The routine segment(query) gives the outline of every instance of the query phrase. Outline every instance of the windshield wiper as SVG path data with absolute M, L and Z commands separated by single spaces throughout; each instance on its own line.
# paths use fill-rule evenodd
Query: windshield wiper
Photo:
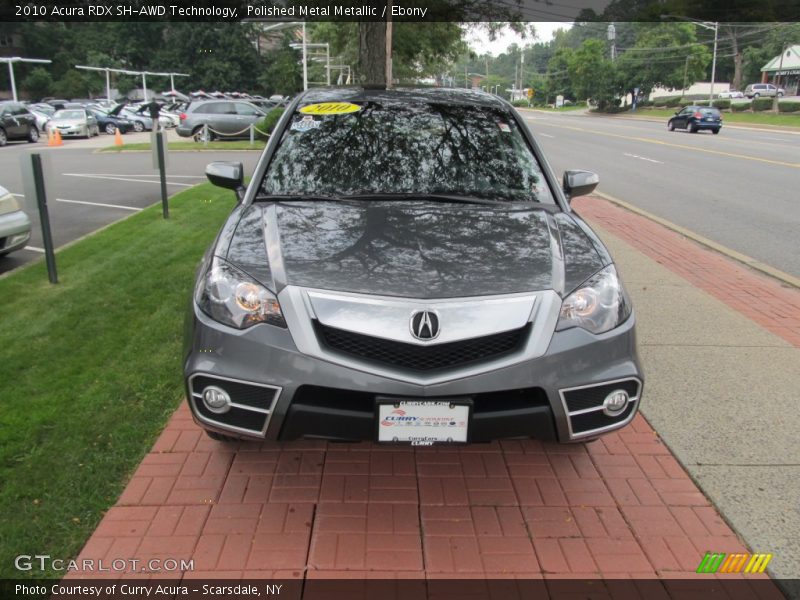
M 278 202 L 305 201 L 334 201 L 338 202 L 348 199 L 345 197 L 311 194 L 285 195 L 278 195 L 260 195 L 255 198 L 255 201 Z
M 438 193 L 363 193 L 359 194 L 341 196 L 345 199 L 358 200 L 430 200 L 459 203 L 490 205 L 496 205 L 501 202 L 467 195 Z

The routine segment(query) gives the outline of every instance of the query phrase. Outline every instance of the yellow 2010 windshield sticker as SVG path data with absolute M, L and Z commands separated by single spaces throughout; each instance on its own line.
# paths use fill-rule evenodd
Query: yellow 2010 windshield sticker
M 336 115 L 352 113 L 360 111 L 362 107 L 358 105 L 346 102 L 326 102 L 305 106 L 299 109 L 299 113 L 310 115 L 318 115 L 322 116 L 329 115 Z

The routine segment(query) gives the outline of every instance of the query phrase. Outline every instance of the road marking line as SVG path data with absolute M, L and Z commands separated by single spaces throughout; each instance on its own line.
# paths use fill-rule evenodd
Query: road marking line
M 540 132 L 535 135 L 550 138 L 555 138 L 555 136 L 548 134 Z
M 665 163 L 662 161 L 657 160 L 630 153 L 623 153 L 625 157 L 626 156 L 646 161 L 654 163 L 663 164 Z
M 598 196 L 634 213 L 638 214 L 686 237 L 696 242 L 783 282 L 800 289 L 800 279 L 792 275 L 770 266 L 756 259 L 722 245 L 681 226 L 604 192 L 596 191 L 592 194 Z
M 139 212 L 143 210 L 142 208 L 121 205 L 101 203 L 85 201 L 71 200 L 60 198 L 54 199 L 59 202 L 103 207 L 114 208 Z
M 156 175 L 151 173 L 149 174 L 124 174 L 102 173 L 65 173 L 62 175 L 93 177 L 91 176 L 108 177 L 155 177 Z M 195 175 L 175 175 L 171 174 L 167 177 L 174 178 L 186 178 L 205 179 L 205 176 Z
M 65 173 L 62 175 L 87 178 L 91 178 L 105 180 L 115 180 L 142 183 L 147 183 L 160 184 L 160 181 L 156 180 L 132 179 L 112 176 L 88 175 L 73 173 Z M 166 181 L 167 185 L 186 187 L 194 187 L 195 184 L 188 184 Z
M 45 253 L 45 250 L 42 248 L 40 248 L 32 246 L 25 246 L 24 249 L 27 250 L 36 252 L 41 253 Z
M 10 194 L 13 196 L 20 197 L 24 197 L 24 194 L 12 193 Z
M 638 141 L 689 150 L 693 151 L 749 160 L 793 168 L 800 168 L 800 163 L 793 163 L 733 153 L 686 145 L 667 142 L 650 138 L 611 133 L 579 127 L 575 127 L 551 124 L 550 126 L 577 131 L 583 133 L 592 133 L 605 136 Z

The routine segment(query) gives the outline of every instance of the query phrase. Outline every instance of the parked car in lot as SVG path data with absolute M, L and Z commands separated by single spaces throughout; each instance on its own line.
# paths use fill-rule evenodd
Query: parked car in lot
M 36 118 L 22 103 L 10 101 L 5 102 L 0 102 L 0 146 L 4 146 L 8 141 L 15 140 L 26 140 L 34 143 L 39 140 L 39 131 L 37 127 Z
M 732 90 L 727 90 L 719 93 L 717 97 L 720 99 L 740 99 L 745 97 L 743 92 L 730 89 Z
M 29 111 L 35 118 L 37 127 L 40 133 L 45 133 L 47 124 L 50 120 L 51 116 L 34 108 L 29 107 Z
M 181 115 L 181 122 L 177 129 L 178 135 L 182 137 L 192 137 L 197 141 L 202 141 L 204 126 L 208 125 L 209 139 L 224 139 L 243 138 L 249 136 L 249 124 L 259 122 L 266 114 L 248 101 L 221 100 L 193 101 Z
M 779 88 L 772 84 L 758 83 L 760 84 L 751 84 L 746 87 L 743 94 L 748 98 L 757 98 L 762 96 L 769 97 L 774 97 L 776 96 L 781 97 L 785 94 L 785 90 L 783 88 Z
M 643 378 L 636 351 L 633 310 L 609 252 L 588 225 L 569 207 L 570 197 L 589 194 L 598 183 L 597 174 L 568 170 L 560 183 L 521 116 L 506 101 L 482 92 L 438 89 L 390 90 L 339 89 L 308 90 L 292 101 L 276 127 L 247 187 L 241 162 L 210 163 L 206 172 L 211 183 L 234 190 L 239 201 L 201 262 L 186 324 L 184 374 L 189 405 L 196 421 L 216 438 L 289 439 L 305 437 L 428 445 L 530 437 L 568 442 L 589 440 L 630 423 L 639 407 Z
M 684 129 L 692 133 L 706 129 L 711 130 L 713 134 L 718 134 L 722 126 L 722 116 L 719 109 L 713 107 L 697 106 L 692 105 L 685 107 L 681 110 L 676 112 L 674 116 L 669 119 L 667 127 L 670 132 L 676 129 Z
M 150 131 L 153 127 L 153 122 L 149 115 L 136 112 L 136 109 L 128 105 L 121 104 L 108 111 L 110 115 L 116 115 L 127 120 L 132 124 L 133 130 L 137 132 Z
M 91 110 L 83 108 L 70 108 L 57 111 L 47 125 L 48 132 L 57 130 L 62 137 L 84 137 L 88 138 L 99 135 L 100 131 L 98 121 Z
M 99 129 L 110 135 L 114 135 L 118 128 L 122 135 L 134 129 L 133 123 L 128 119 L 115 115 L 109 114 L 99 107 L 89 107 L 97 121 Z
M 4 188 L 0 186 L 0 256 L 4 255 L 24 247 L 30 239 L 31 221 L 22 209 L 19 201 Z

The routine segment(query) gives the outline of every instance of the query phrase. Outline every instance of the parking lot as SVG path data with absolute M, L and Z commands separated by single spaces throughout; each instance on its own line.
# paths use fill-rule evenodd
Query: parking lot
M 39 151 L 49 163 L 46 187 L 52 234 L 56 248 L 60 247 L 143 208 L 161 201 L 158 170 L 153 169 L 151 152 L 100 153 L 99 148 L 113 145 L 114 137 L 102 134 L 97 138 L 86 140 L 65 140 L 62 147 L 48 147 L 45 139 L 34 145 L 24 142 L 12 142 L 0 150 L 0 170 L 3 174 L 0 184 L 26 202 L 26 211 L 33 222 L 32 238 L 25 249 L 0 258 L 0 274 L 42 257 L 43 249 L 38 210 L 25 199 L 19 161 L 24 155 Z M 233 160 L 243 162 L 247 170 L 251 171 L 258 157 L 258 152 L 208 152 L 173 152 L 169 154 L 167 185 L 168 193 L 173 194 L 205 180 L 204 170 L 206 164 L 215 160 Z M 149 142 L 150 133 L 129 133 L 124 138 L 125 143 Z M 173 131 L 168 139 L 178 139 Z

